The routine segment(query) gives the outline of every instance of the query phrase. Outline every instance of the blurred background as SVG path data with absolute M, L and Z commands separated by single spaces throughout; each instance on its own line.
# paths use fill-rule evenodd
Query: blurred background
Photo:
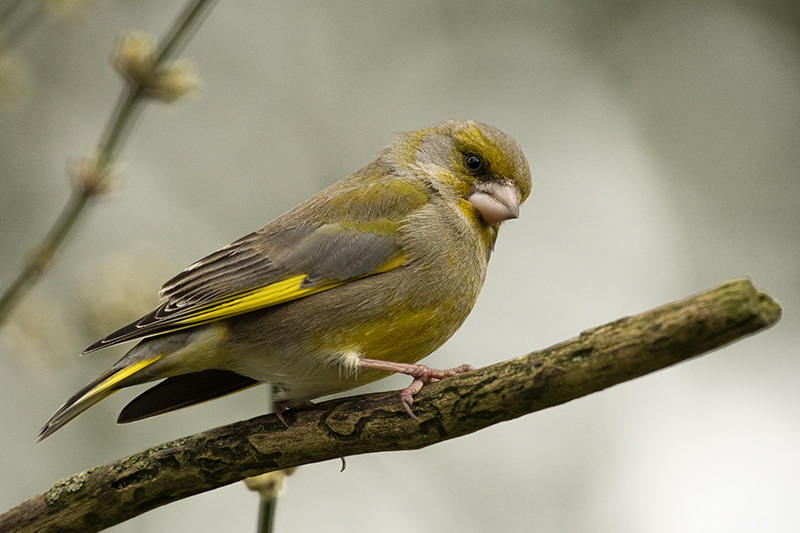
M 394 134 L 455 118 L 480 120 L 501 128 L 521 142 L 531 164 L 535 188 L 519 219 L 504 225 L 482 294 L 472 315 L 452 340 L 424 362 L 433 366 L 485 365 L 549 346 L 588 328 L 699 292 L 732 277 L 749 276 L 784 305 L 784 318 L 775 328 L 707 356 L 566 404 L 420 451 L 351 457 L 343 474 L 337 461 L 302 467 L 291 477 L 279 505 L 276 528 L 280 532 L 330 531 L 785 532 L 800 530 L 800 322 L 800 3 L 783 1 L 566 1 L 219 2 L 183 54 L 197 69 L 203 89 L 185 104 L 149 104 L 123 152 L 123 177 L 111 195 L 94 203 L 47 276 L 24 300 L 0 333 L 0 511 L 15 506 L 69 475 L 178 437 L 261 414 L 269 404 L 266 386 L 130 426 L 114 425 L 119 410 L 139 391 L 126 390 L 99 404 L 43 443 L 34 446 L 36 432 L 64 400 L 114 362 L 125 349 L 77 356 L 86 345 L 154 307 L 159 285 L 186 265 L 253 230 L 368 162 Z M 123 85 L 108 63 L 117 35 L 134 29 L 161 37 L 183 6 L 182 2 L 42 1 L 44 12 L 0 48 L 0 290 L 6 288 L 58 215 L 70 192 L 66 166 L 95 147 Z M 240 483 L 152 511 L 111 531 L 254 531 L 259 497 Z M 394 377 L 371 386 L 372 391 L 402 388 L 408 379 Z

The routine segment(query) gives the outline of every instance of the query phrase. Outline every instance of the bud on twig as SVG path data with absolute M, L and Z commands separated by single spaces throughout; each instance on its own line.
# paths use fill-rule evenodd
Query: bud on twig
M 257 476 L 246 478 L 244 481 L 248 489 L 259 492 L 262 499 L 266 501 L 274 499 L 279 495 L 283 488 L 285 478 L 293 473 L 297 467 L 267 473 Z
M 156 62 L 155 46 L 151 38 L 143 34 L 129 33 L 120 38 L 115 49 L 112 60 L 115 69 L 130 82 L 142 88 L 144 95 L 148 97 L 166 102 L 172 102 L 195 90 L 198 85 L 198 79 L 193 68 L 187 62 L 163 68 L 159 68 Z
M 159 71 L 155 77 L 154 82 L 148 95 L 166 102 L 172 102 L 196 90 L 199 84 L 198 79 L 192 66 L 185 62 L 181 64 Z
M 152 84 L 155 73 L 155 45 L 150 37 L 139 33 L 128 33 L 119 38 L 112 57 L 112 63 L 115 69 L 133 83 L 146 87 Z
M 75 186 L 86 196 L 90 197 L 103 195 L 108 193 L 113 185 L 115 176 L 112 168 L 106 163 L 101 163 L 100 158 L 86 155 L 82 157 L 80 160 L 71 164 L 68 173 Z

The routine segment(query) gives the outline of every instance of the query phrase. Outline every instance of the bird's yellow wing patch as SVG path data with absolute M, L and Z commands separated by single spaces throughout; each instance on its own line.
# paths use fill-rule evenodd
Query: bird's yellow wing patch
M 156 355 L 135 361 L 115 371 L 111 368 L 70 398 L 53 416 L 41 430 L 37 436 L 37 442 L 42 440 L 92 406 L 130 383 L 120 385 L 125 379 L 133 375 L 162 358 L 165 354 L 161 353 Z
M 234 316 L 283 303 L 321 292 L 346 283 L 351 280 L 327 280 L 303 287 L 303 283 L 308 276 L 301 274 L 229 297 L 208 308 L 199 310 L 186 317 L 174 322 L 177 327 L 189 327 Z M 404 255 L 399 255 L 378 268 L 374 273 L 386 272 L 402 266 L 405 261 Z
M 301 283 L 305 280 L 306 275 L 297 275 L 292 277 L 230 297 L 209 308 L 201 310 L 175 322 L 175 326 L 193 326 L 212 321 L 226 318 L 286 302 L 320 292 L 345 283 L 338 280 L 321 282 L 304 288 Z
M 101 394 L 110 393 L 114 386 L 126 378 L 138 372 L 158 360 L 162 358 L 164 354 L 160 354 L 150 358 L 141 360 L 131 364 L 121 369 L 99 383 L 83 395 L 79 401 L 85 398 L 90 398 Z

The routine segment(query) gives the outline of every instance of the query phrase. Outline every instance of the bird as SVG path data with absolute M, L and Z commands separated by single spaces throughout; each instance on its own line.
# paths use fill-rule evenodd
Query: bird
M 518 142 L 498 128 L 480 122 L 451 120 L 415 131 L 401 133 L 366 166 L 320 192 L 259 229 L 192 264 L 160 287 L 158 308 L 87 347 L 84 353 L 135 340 L 139 341 L 121 359 L 69 399 L 39 431 L 37 441 L 45 439 L 81 413 L 122 388 L 162 380 L 125 405 L 116 422 L 126 423 L 181 409 L 265 382 L 276 386 L 275 407 L 283 422 L 286 409 L 298 409 L 321 397 L 351 389 L 400 372 L 414 379 L 399 395 L 404 408 L 413 417 L 413 397 L 425 384 L 473 369 L 468 365 L 440 370 L 417 364 L 455 334 L 470 313 L 482 287 L 501 223 L 519 217 L 519 209 L 532 190 L 530 166 Z

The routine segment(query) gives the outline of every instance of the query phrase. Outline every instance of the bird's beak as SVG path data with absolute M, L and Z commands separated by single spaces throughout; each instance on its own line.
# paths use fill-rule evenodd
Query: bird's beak
M 480 213 L 483 217 L 491 226 L 510 219 L 518 218 L 519 212 L 520 195 L 518 189 L 509 182 L 494 182 L 479 184 L 467 199 Z

